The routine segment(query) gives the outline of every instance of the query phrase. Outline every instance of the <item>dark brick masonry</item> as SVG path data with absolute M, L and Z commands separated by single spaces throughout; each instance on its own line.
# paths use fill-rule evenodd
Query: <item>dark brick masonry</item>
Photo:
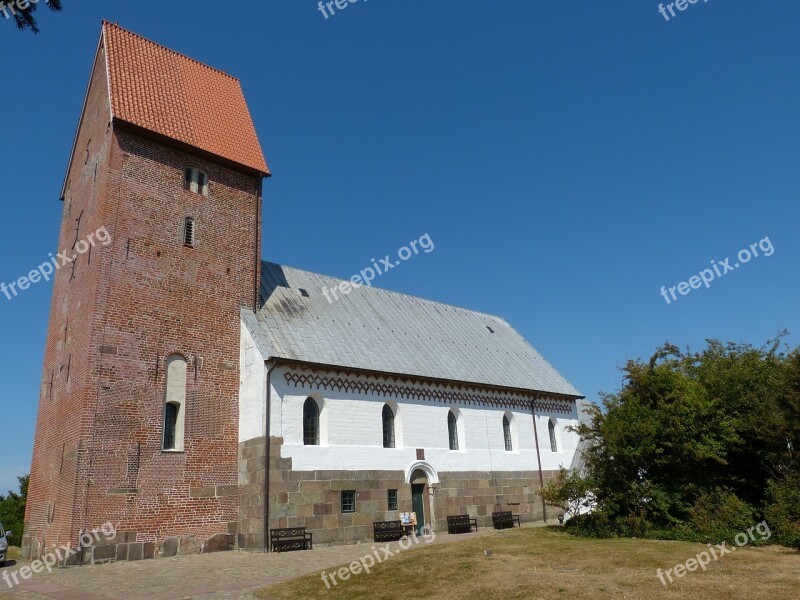
M 121 531 L 137 532 L 127 558 L 151 555 L 153 546 L 172 536 L 192 536 L 206 541 L 219 534 L 231 535 L 239 516 L 238 479 L 239 307 L 254 307 L 260 264 L 261 178 L 187 152 L 110 120 L 102 46 L 94 69 L 65 188 L 59 251 L 104 226 L 112 237 L 112 244 L 96 247 L 56 274 L 45 354 L 23 544 L 24 557 L 37 557 L 47 548 L 76 541 L 80 532 L 110 521 Z M 162 452 L 162 433 L 166 357 L 178 353 L 188 362 L 184 452 Z M 208 197 L 183 189 L 183 170 L 191 165 L 207 172 L 211 188 Z M 184 218 L 193 216 L 197 225 L 197 247 L 183 246 Z

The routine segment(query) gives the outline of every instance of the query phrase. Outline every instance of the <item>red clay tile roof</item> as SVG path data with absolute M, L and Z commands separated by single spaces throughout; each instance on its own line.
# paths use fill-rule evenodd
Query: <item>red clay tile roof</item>
M 159 134 L 267 175 L 269 171 L 238 79 L 201 63 L 108 22 L 104 22 L 102 36 L 106 56 L 112 117 Z

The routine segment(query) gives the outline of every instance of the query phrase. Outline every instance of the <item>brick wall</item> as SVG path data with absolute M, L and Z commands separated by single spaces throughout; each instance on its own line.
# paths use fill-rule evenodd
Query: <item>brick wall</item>
M 104 226 L 114 241 L 78 258 L 75 270 L 62 268 L 55 280 L 34 449 L 26 524 L 25 552 L 36 555 L 42 546 L 75 542 L 80 531 L 111 521 L 121 530 L 138 532 L 138 542 L 158 542 L 172 535 L 191 535 L 205 539 L 228 530 L 238 520 L 238 422 L 240 306 L 254 307 L 260 257 L 261 179 L 147 138 L 117 124 L 109 125 L 102 48 L 93 74 L 68 178 L 59 250 Z M 184 453 L 161 452 L 166 357 L 178 353 L 188 360 Z M 196 166 L 209 174 L 209 197 L 183 190 L 182 173 L 186 166 Z M 197 247 L 183 246 L 183 220 L 190 215 L 197 224 Z M 213 496 L 198 490 L 215 489 Z
M 98 332 L 94 324 L 101 311 L 101 281 L 109 268 L 110 248 L 99 246 L 76 260 L 74 269 L 66 265 L 56 272 L 46 345 L 27 506 L 23 554 L 39 554 L 43 545 L 74 543 L 85 516 L 83 500 L 86 484 L 86 453 L 91 427 L 89 407 L 93 404 L 98 388 L 96 353 L 89 350 L 98 346 Z M 97 57 L 68 177 L 69 181 L 62 208 L 63 214 L 57 251 L 65 249 L 71 252 L 76 236 L 94 231 L 105 222 L 105 191 L 108 185 L 108 167 L 112 137 L 108 125 L 109 108 L 102 48 Z

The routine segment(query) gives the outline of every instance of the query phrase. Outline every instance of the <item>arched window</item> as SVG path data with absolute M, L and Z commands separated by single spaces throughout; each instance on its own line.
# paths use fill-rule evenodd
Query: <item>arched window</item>
M 551 448 L 551 451 L 555 453 L 558 452 L 558 448 L 556 434 L 555 422 L 551 418 L 548 425 Z
M 448 414 L 448 422 L 449 444 L 450 450 L 459 450 L 459 445 L 457 421 L 456 416 L 452 410 Z
M 184 188 L 192 192 L 208 196 L 208 178 L 206 173 L 195 167 L 187 167 L 184 172 Z
M 394 413 L 389 405 L 387 403 L 383 408 L 382 414 L 383 434 L 383 448 L 395 448 L 395 418 Z
M 168 357 L 166 363 L 166 383 L 164 413 L 163 449 L 180 451 L 184 449 L 185 409 L 187 370 L 187 363 L 183 356 L 175 354 Z
M 304 445 L 320 445 L 320 413 L 318 404 L 313 398 L 309 397 L 305 402 L 303 408 L 303 441 Z
M 505 451 L 513 451 L 513 445 L 511 432 L 511 428 L 509 420 L 507 416 L 503 416 L 503 422 L 502 420 L 504 438 L 505 446 Z

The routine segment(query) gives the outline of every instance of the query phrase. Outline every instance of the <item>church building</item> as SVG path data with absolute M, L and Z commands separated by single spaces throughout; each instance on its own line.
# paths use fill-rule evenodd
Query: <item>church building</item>
M 523 523 L 544 520 L 546 508 L 537 490 L 562 466 L 570 466 L 577 446 L 578 401 L 584 397 L 502 318 L 362 284 L 332 300 L 325 292 L 341 285 L 342 280 L 262 260 L 262 184 L 270 173 L 238 79 L 106 22 L 103 26 L 62 190 L 63 216 L 58 245 L 75 259 L 56 272 L 40 394 L 23 543 L 24 558 L 38 557 L 52 547 L 81 544 L 81 534 L 111 521 L 119 533 L 112 545 L 83 547 L 76 560 L 91 563 L 224 550 L 267 550 L 270 528 L 305 527 L 317 546 L 371 540 L 375 521 L 398 520 L 401 512 L 415 512 L 418 525 L 447 532 L 446 517 L 468 513 L 482 527 L 491 527 L 494 511 L 513 511 Z M 87 244 L 94 232 L 105 231 L 108 244 Z

